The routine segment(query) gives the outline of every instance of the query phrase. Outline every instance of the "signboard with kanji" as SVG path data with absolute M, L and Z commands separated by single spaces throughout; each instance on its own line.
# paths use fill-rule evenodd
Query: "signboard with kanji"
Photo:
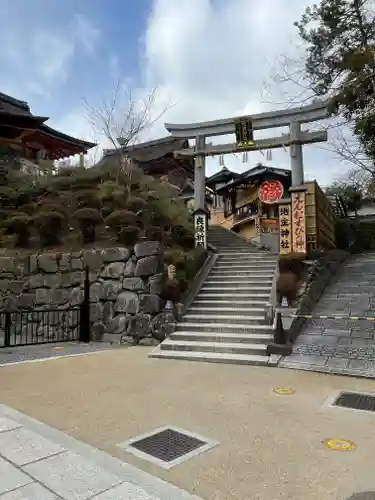
M 275 203 L 283 198 L 284 193 L 284 189 L 283 185 L 280 181 L 276 180 L 264 181 L 259 188 L 259 193 L 258 195 L 261 202 L 267 204 L 271 204 Z
M 261 233 L 264 234 L 270 234 L 277 233 L 279 230 L 278 220 L 276 219 L 264 219 L 262 220 L 261 221 Z
M 306 241 L 306 224 L 305 211 L 306 193 L 302 191 L 291 193 L 292 207 L 292 232 L 293 252 L 300 253 L 306 253 L 307 248 Z
M 258 215 L 255 219 L 255 225 L 256 235 L 259 236 L 261 232 L 261 229 L 260 218 Z
M 279 207 L 279 216 L 280 238 L 280 254 L 287 254 L 292 252 L 292 235 L 291 204 L 280 204 Z
M 194 217 L 195 239 L 195 245 L 196 247 L 207 248 L 207 236 L 206 238 L 207 233 L 206 222 L 207 218 L 205 214 L 196 213 Z
M 252 120 L 249 118 L 242 118 L 234 120 L 235 126 L 236 144 L 238 148 L 244 148 L 249 146 L 253 146 L 255 143 L 253 136 L 253 129 Z

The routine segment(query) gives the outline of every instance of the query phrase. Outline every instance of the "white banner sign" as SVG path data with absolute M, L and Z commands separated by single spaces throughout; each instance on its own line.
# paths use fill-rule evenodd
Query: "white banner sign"
M 207 230 L 206 223 L 207 217 L 203 214 L 195 214 L 194 218 L 195 238 L 195 245 L 196 247 L 207 248 Z

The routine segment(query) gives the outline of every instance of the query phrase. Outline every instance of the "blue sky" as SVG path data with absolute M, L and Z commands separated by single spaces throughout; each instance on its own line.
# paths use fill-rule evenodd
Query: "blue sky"
M 112 97 L 115 82 L 120 81 L 133 90 L 137 100 L 145 99 L 154 87 L 158 87 L 156 107 L 160 109 L 169 101 L 173 104 L 149 132 L 149 138 L 156 138 L 166 134 L 163 121 L 192 122 L 259 112 L 280 106 L 280 89 L 271 78 L 276 72 L 276 60 L 282 53 L 287 54 L 295 48 L 297 40 L 293 21 L 299 19 L 306 3 L 299 0 L 51 0 L 0 0 L 0 91 L 28 101 L 33 112 L 51 117 L 49 124 L 69 134 L 98 142 L 101 147 L 108 147 L 108 142 L 96 133 L 88 122 L 83 98 L 96 108 Z M 341 175 L 346 167 L 320 146 L 305 147 L 306 179 L 316 178 L 324 184 Z M 249 164 L 243 164 L 239 156 L 228 155 L 225 159 L 227 166 L 238 171 L 244 171 L 257 162 L 266 160 L 259 152 L 249 155 Z M 273 154 L 272 165 L 284 168 L 289 166 L 288 152 L 280 150 Z M 209 160 L 208 175 L 220 169 L 218 160 Z M 288 87 L 287 92 L 292 93 L 297 90 Z M 271 131 L 271 135 L 280 135 L 279 131 Z M 222 138 L 221 142 L 230 142 L 230 138 Z M 96 153 L 100 157 L 100 147 Z

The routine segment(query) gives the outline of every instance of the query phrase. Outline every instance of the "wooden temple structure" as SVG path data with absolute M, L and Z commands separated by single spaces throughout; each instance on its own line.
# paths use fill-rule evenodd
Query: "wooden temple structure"
M 305 253 L 317 249 L 326 250 L 335 248 L 335 221 L 337 214 L 331 200 L 326 197 L 316 181 L 306 181 L 298 190 L 292 187 L 291 170 L 269 167 L 259 164 L 241 174 L 230 171 L 225 167 L 220 171 L 207 179 L 206 184 L 214 190 L 213 206 L 211 212 L 210 224 L 220 225 L 236 232 L 247 239 L 255 241 L 270 248 L 274 251 L 282 254 L 295 253 Z
M 15 98 L 0 92 L 0 162 L 5 165 L 17 161 L 25 161 L 24 165 L 34 166 L 50 164 L 57 160 L 79 154 L 84 155 L 92 148 L 96 146 L 96 144 L 78 139 L 56 130 L 46 124 L 48 117 L 32 114 L 28 103 Z

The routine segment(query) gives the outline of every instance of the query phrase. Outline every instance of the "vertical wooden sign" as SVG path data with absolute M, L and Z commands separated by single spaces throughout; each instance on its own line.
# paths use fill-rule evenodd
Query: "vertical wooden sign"
M 306 234 L 306 219 L 305 215 L 306 193 L 305 191 L 296 191 L 291 194 L 292 206 L 292 236 L 293 252 L 300 253 L 306 253 L 307 249 Z
M 279 204 L 279 219 L 280 241 L 280 254 L 288 254 L 292 252 L 292 227 L 291 206 L 289 203 Z

